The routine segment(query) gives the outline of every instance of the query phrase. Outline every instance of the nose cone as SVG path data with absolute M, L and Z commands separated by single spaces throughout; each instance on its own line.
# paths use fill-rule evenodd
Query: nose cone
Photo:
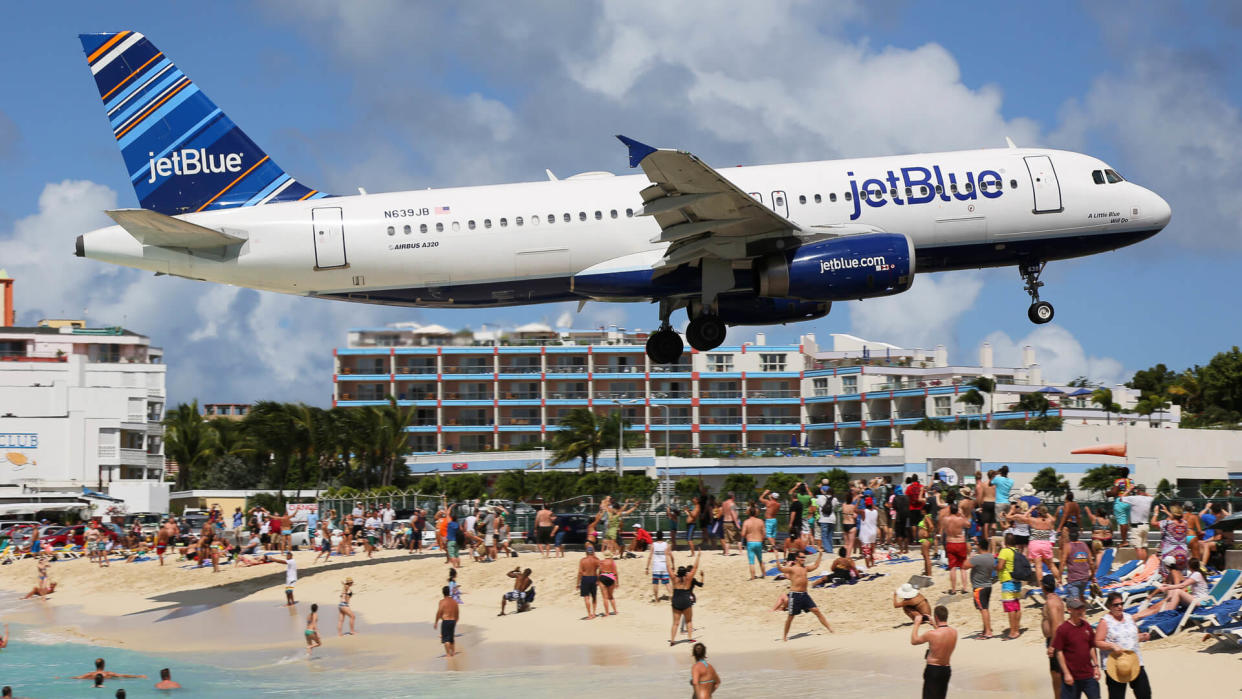
M 1149 217 L 1159 229 L 1165 228 L 1171 219 L 1171 208 L 1167 201 L 1157 194 L 1149 191 L 1150 201 L 1147 205 L 1149 213 Z
M 85 257 L 84 235 L 77 235 L 75 243 L 75 256 L 80 257 Z

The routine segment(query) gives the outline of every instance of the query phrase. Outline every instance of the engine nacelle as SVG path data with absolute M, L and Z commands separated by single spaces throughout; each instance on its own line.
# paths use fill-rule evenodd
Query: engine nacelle
M 888 233 L 868 233 L 810 243 L 787 252 L 770 255 L 760 259 L 755 266 L 756 286 L 760 297 L 778 297 L 822 301 L 858 299 L 891 295 L 905 291 L 911 286 L 915 270 L 915 258 L 913 244 L 907 235 Z
M 805 301 L 796 299 L 760 297 L 748 294 L 719 295 L 717 302 L 719 318 L 728 325 L 765 325 L 812 320 L 823 317 L 829 313 L 832 302 L 820 301 Z

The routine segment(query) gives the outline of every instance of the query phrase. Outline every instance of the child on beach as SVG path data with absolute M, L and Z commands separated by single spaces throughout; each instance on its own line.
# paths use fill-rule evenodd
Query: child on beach
M 319 635 L 318 626 L 318 604 L 312 604 L 306 627 L 304 634 L 306 638 L 307 646 L 307 655 L 311 655 L 311 650 L 322 645 Z
M 461 597 L 461 586 L 456 582 L 457 573 L 457 569 L 450 567 L 448 579 L 448 586 L 451 598 L 458 604 L 464 604 L 464 603 Z

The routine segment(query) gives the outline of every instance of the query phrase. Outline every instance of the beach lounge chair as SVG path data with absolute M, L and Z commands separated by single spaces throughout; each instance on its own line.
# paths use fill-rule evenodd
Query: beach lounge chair
M 1112 548 L 1106 548 L 1101 552 L 1094 576 L 1097 582 L 1103 577 L 1108 575 L 1112 568 L 1116 553 L 1116 549 Z
M 1141 566 L 1144 562 L 1136 559 L 1123 563 L 1114 570 L 1101 575 L 1097 575 L 1097 583 L 1103 588 L 1111 584 L 1117 583 Z
M 1212 627 L 1205 628 L 1204 632 L 1216 640 L 1230 644 L 1242 646 L 1242 620 L 1235 620 L 1230 623 Z
M 1130 573 L 1124 576 L 1118 576 L 1118 581 L 1102 587 L 1106 590 L 1114 590 L 1118 588 L 1126 587 L 1135 585 L 1150 579 L 1154 575 L 1159 575 L 1160 562 L 1159 557 L 1155 555 L 1150 555 L 1137 569 L 1133 569 Z
M 1179 616 L 1175 624 L 1171 628 L 1168 624 L 1154 625 L 1149 629 L 1151 633 L 1166 637 L 1182 629 L 1188 622 L 1192 615 L 1198 615 L 1206 621 L 1216 619 L 1217 613 L 1224 613 L 1228 619 L 1228 612 L 1217 609 L 1227 600 L 1232 600 L 1236 594 L 1239 581 L 1242 577 L 1242 571 L 1231 569 L 1222 573 L 1210 590 L 1206 599 L 1197 604 L 1188 605 L 1187 609 L 1183 612 L 1178 612 Z M 1237 611 L 1237 607 L 1233 607 L 1233 611 Z

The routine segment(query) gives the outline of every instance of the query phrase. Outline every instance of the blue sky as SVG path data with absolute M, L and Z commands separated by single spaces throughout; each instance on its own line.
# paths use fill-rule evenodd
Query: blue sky
M 1242 12 L 1229 3 L 1054 3 L 998 6 L 994 11 L 930 3 L 787 2 L 689 5 L 652 2 L 419 4 L 380 0 L 363 3 L 291 0 L 265 3 L 27 3 L 9 9 L 0 61 L 7 100 L 0 101 L 0 265 L 17 278 L 18 322 L 85 312 L 91 324 L 126 324 L 166 348 L 172 400 L 249 401 L 265 398 L 328 402 L 332 353 L 350 327 L 408 320 L 460 327 L 558 320 L 575 309 L 567 305 L 459 312 L 372 308 L 239 290 L 121 270 L 70 256 L 75 235 L 105 223 L 103 208 L 136 205 L 75 35 L 128 28 L 145 33 L 292 175 L 324 191 L 387 190 L 542 179 L 545 167 L 562 176 L 585 170 L 625 171 L 625 151 L 611 136 L 622 132 L 659 146 L 683 148 L 719 166 L 1003 145 L 1003 139 L 1089 152 L 1163 195 L 1173 207 L 1173 221 L 1161 236 L 1122 251 L 1048 265 L 1044 297 L 1057 305 L 1055 323 L 1037 329 L 1026 320 L 1027 298 L 1014 268 L 924 276 L 904 296 L 837 306 L 825 320 L 767 330 L 770 339 L 794 341 L 800 332 L 846 332 L 912 346 L 947 345 L 954 360 L 972 362 L 982 341 L 996 344 L 998 362 L 1015 360 L 1022 344 L 1035 345 L 1048 378 L 1118 381 L 1156 362 L 1184 368 L 1238 342 L 1239 319 L 1233 277 L 1242 266 L 1242 200 L 1235 185 L 1242 177 L 1242 79 L 1232 53 L 1242 35 Z M 652 307 L 589 304 L 573 325 L 654 326 Z M 740 329 L 730 339 L 748 339 L 754 330 Z

